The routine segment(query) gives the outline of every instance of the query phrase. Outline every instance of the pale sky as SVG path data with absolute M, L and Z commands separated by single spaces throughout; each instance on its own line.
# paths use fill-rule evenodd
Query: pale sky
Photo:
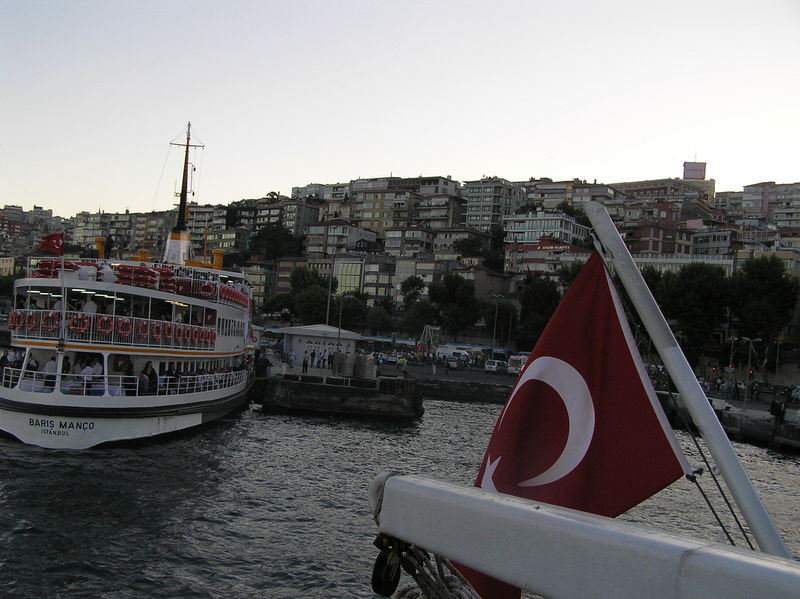
M 183 136 L 187 120 L 206 149 L 196 156 L 195 202 L 221 204 L 313 183 L 337 183 L 360 177 L 440 175 L 463 181 L 494 175 L 516 181 L 536 177 L 612 182 L 682 176 L 683 161 L 707 162 L 707 177 L 716 179 L 718 191 L 738 191 L 751 182 L 800 182 L 800 0 L 630 0 L 369 1 L 365 0 L 0 0 L 0 205 L 42 206 L 66 217 L 80 211 L 169 210 L 179 173 L 178 154 L 168 143 Z

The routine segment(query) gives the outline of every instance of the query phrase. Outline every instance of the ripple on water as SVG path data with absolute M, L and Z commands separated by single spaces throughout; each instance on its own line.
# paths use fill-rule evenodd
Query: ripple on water
M 398 426 L 357 420 L 269 415 L 250 409 L 194 433 L 129 448 L 104 448 L 78 453 L 39 450 L 0 438 L 0 584 L 17 599 L 100 597 L 105 599 L 260 598 L 373 598 L 369 583 L 376 550 L 371 544 L 376 530 L 365 498 L 372 478 L 383 469 L 424 474 L 471 485 L 501 406 L 489 404 L 463 404 L 429 401 L 420 423 Z M 800 554 L 798 525 L 800 461 L 758 448 L 736 445 L 755 484 L 795 554 Z M 627 513 L 624 518 L 683 534 L 724 541 L 690 483 L 681 481 Z

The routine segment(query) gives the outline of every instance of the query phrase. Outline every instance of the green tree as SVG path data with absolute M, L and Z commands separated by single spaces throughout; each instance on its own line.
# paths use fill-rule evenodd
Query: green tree
M 297 314 L 304 324 L 324 323 L 325 321 L 328 295 L 326 290 L 316 285 L 312 285 L 307 287 L 298 293 L 293 293 L 294 313 Z
M 425 299 L 421 299 L 411 305 L 408 310 L 403 313 L 400 324 L 401 330 L 405 331 L 413 338 L 418 339 L 424 330 L 425 325 L 432 324 L 438 322 L 439 312 L 439 308 L 429 300 Z
M 0 276 L 0 297 L 11 297 L 13 293 L 13 285 L 15 278 L 13 275 L 8 275 L 4 276 Z
M 338 285 L 336 279 L 329 280 L 328 276 L 322 275 L 318 272 L 304 267 L 295 267 L 290 274 L 292 310 L 305 324 L 325 323 L 328 312 L 329 297 L 328 292 L 330 282 L 330 288 L 334 293 Z M 334 322 L 334 313 L 332 310 L 329 323 Z
M 440 324 L 455 337 L 467 327 L 473 325 L 480 315 L 480 305 L 475 295 L 473 282 L 453 273 L 447 273 L 441 281 L 432 283 L 429 287 L 429 297 L 432 303 L 438 307 Z
M 318 286 L 327 291 L 329 288 L 329 277 L 321 274 L 317 271 L 303 267 L 294 267 L 290 274 L 290 284 L 293 295 L 299 293 L 311 286 Z M 333 294 L 338 290 L 338 280 L 334 277 L 330 284 L 330 289 Z
M 521 327 L 516 339 L 517 348 L 524 351 L 532 348 L 547 323 L 560 302 L 561 297 L 556 283 L 545 277 L 532 275 L 527 278 L 525 286 L 520 294 Z
M 349 330 L 363 330 L 367 325 L 367 316 L 369 308 L 363 299 L 353 294 L 346 295 L 337 297 L 336 304 L 337 316 L 341 315 L 342 328 Z M 330 319 L 333 320 L 333 311 Z
M 303 250 L 302 239 L 294 237 L 290 231 L 280 224 L 268 224 L 258 229 L 255 235 L 251 238 L 250 251 L 250 255 L 258 255 L 265 260 L 273 260 L 288 256 L 301 256 Z
M 676 321 L 676 332 L 681 341 L 681 345 L 690 364 L 696 365 L 703 352 L 703 346 L 713 340 L 713 333 L 725 316 L 725 309 L 729 296 L 729 281 L 721 267 L 700 263 L 686 265 L 674 276 L 662 277 L 665 315 Z
M 266 313 L 275 312 L 280 312 L 284 309 L 293 310 L 294 306 L 292 295 L 289 293 L 278 293 L 264 301 L 263 311 Z
M 790 322 L 796 308 L 800 282 L 786 272 L 783 262 L 776 255 L 770 255 L 747 260 L 733 278 L 731 304 L 733 314 L 739 320 L 739 333 L 750 338 L 762 338 L 767 344 L 776 338 L 783 326 Z
M 512 334 L 515 329 L 518 319 L 518 311 L 511 301 L 504 299 L 481 302 L 481 315 L 485 324 L 486 335 L 491 334 L 495 340 L 497 345 L 505 346 L 512 338 Z
M 484 263 L 484 267 L 500 272 L 504 272 L 504 250 L 505 232 L 501 224 L 493 224 L 491 228 L 491 239 L 489 249 L 483 253 Z
M 464 257 L 480 257 L 483 253 L 483 248 L 480 239 L 476 238 L 465 238 L 456 240 L 453 244 L 453 250 L 461 256 Z
M 410 276 L 401 282 L 400 290 L 404 300 L 405 309 L 408 310 L 411 305 L 418 300 L 425 288 L 425 284 L 422 278 L 418 276 Z
M 392 331 L 393 325 L 393 320 L 390 314 L 384 307 L 377 305 L 370 310 L 367 315 L 367 326 L 373 335 L 377 335 L 383 332 L 388 333 Z
M 557 272 L 561 285 L 564 290 L 568 289 L 586 263 L 582 261 L 573 261 L 561 266 Z

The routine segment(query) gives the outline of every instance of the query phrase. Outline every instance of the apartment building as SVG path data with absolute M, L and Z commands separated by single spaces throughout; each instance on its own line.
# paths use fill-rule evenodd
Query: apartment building
M 409 226 L 416 217 L 416 207 L 420 198 L 419 194 L 411 191 L 399 189 L 377 189 L 373 188 L 361 190 L 356 187 L 354 182 L 352 186 L 352 200 L 351 219 L 363 228 L 374 231 L 381 239 L 387 229 L 392 228 Z
M 571 243 L 584 240 L 589 236 L 590 228 L 576 222 L 575 218 L 559 212 L 538 210 L 540 211 L 512 215 L 504 218 L 503 222 L 506 246 L 516 243 L 529 243 L 538 241 L 544 237 Z
M 387 228 L 384 233 L 385 239 L 384 246 L 387 253 L 396 257 L 416 257 L 422 259 L 429 259 L 433 257 L 433 249 L 435 234 L 434 230 L 427 227 L 415 226 L 407 227 L 395 227 Z
M 518 186 L 505 179 L 494 177 L 486 177 L 479 180 L 464 182 L 462 190 L 462 194 L 466 202 L 465 226 L 489 233 L 493 225 L 502 225 L 502 218 L 514 214 L 525 202 L 525 194 Z
M 363 228 L 351 221 L 344 219 L 333 219 L 319 224 L 307 225 L 304 229 L 304 242 L 306 255 L 312 258 L 330 257 L 351 250 L 359 249 L 363 244 L 372 245 L 376 243 L 377 237 L 375 232 Z
M 461 253 L 454 248 L 456 241 L 477 239 L 482 249 L 489 249 L 491 242 L 491 234 L 464 227 L 453 227 L 451 228 L 434 230 L 435 234 L 433 242 L 433 252 L 435 257 L 440 260 L 456 260 L 461 257 Z

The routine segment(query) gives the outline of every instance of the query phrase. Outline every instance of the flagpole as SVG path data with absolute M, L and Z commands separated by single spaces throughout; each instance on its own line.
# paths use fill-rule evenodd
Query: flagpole
M 706 442 L 724 479 L 762 551 L 781 557 L 792 558 L 752 485 L 698 381 L 617 230 L 603 205 L 595 202 L 586 202 L 582 205 L 602 246 L 602 254 L 612 262 L 621 281 L 637 311 L 692 418 Z

